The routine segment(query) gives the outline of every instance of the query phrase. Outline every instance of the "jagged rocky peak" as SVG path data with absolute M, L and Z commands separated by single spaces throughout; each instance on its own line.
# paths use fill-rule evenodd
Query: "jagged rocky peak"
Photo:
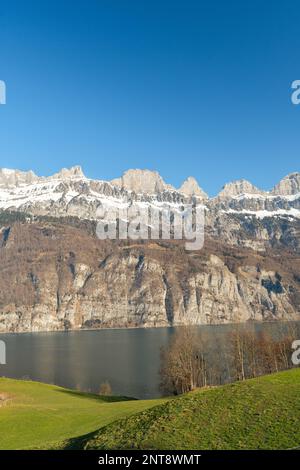
M 182 185 L 179 189 L 178 191 L 183 194 L 189 196 L 196 196 L 204 199 L 208 199 L 208 195 L 202 190 L 198 184 L 198 183 L 195 178 L 190 176 L 184 181 Z
M 237 196 L 245 194 L 249 194 L 254 195 L 259 194 L 263 194 L 263 192 L 251 183 L 249 181 L 245 180 L 241 179 L 243 180 L 239 180 L 232 182 L 226 184 L 221 191 L 218 196 L 224 198 Z
M 50 177 L 52 179 L 60 179 L 79 178 L 85 178 L 85 176 L 82 170 L 81 166 L 77 165 L 70 168 L 64 168 L 62 169 L 57 173 Z
M 0 168 L 0 187 L 8 188 L 11 187 L 15 187 L 21 184 L 29 184 L 33 183 L 38 180 L 38 176 L 33 173 L 33 171 L 23 171 L 12 169 Z
M 288 175 L 279 182 L 274 188 L 272 192 L 275 195 L 294 195 L 300 192 L 300 174 L 299 172 L 295 172 Z
M 51 176 L 47 177 L 40 177 L 36 175 L 33 171 L 21 171 L 16 169 L 12 169 L 0 168 L 0 187 L 5 188 L 11 188 L 26 184 L 30 185 L 35 183 L 40 182 L 46 181 L 54 179 L 60 179 L 81 178 L 85 178 L 85 177 L 80 166 L 75 166 L 68 169 L 64 168 L 57 173 Z
M 170 185 L 166 184 L 158 172 L 145 169 L 146 170 L 136 169 L 130 169 L 124 173 L 122 177 L 112 180 L 110 183 L 121 188 L 138 193 L 144 193 L 153 194 L 161 192 L 167 190 L 174 190 L 175 188 Z

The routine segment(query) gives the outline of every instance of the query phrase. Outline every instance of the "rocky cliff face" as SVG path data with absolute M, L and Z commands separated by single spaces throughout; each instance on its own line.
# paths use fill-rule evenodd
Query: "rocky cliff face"
M 238 196 L 248 195 L 262 195 L 262 197 L 265 193 L 264 192 L 259 190 L 259 189 L 249 182 L 245 180 L 239 180 L 234 182 L 228 183 L 226 184 L 221 191 L 218 196 L 220 198 L 230 198 Z
M 199 198 L 203 200 L 207 200 L 208 199 L 208 195 L 200 188 L 196 180 L 192 177 L 188 177 L 181 186 L 178 191 L 186 196 L 190 197 L 194 196 Z
M 272 192 L 272 194 L 277 195 L 286 195 L 284 196 L 294 195 L 298 194 L 300 191 L 300 173 L 292 173 L 281 180 L 278 185 L 275 186 Z
M 41 183 L 53 180 L 67 180 L 76 178 L 85 179 L 85 177 L 80 166 L 76 166 L 69 169 L 64 168 L 59 172 L 49 177 L 40 177 L 36 175 L 33 171 L 22 171 L 11 169 L 0 168 L 0 188 L 12 189 L 22 186 L 30 186 L 36 183 Z
M 13 188 L 21 184 L 31 184 L 37 181 L 38 177 L 31 171 L 25 172 L 16 170 L 6 169 L 2 168 L 4 169 L 0 169 L 0 188 Z
M 64 169 L 52 176 L 46 178 L 37 176 L 32 172 L 22 172 L 15 170 L 0 170 L 0 210 L 18 211 L 34 215 L 45 215 L 59 217 L 75 216 L 84 219 L 96 219 L 98 206 L 103 206 L 109 209 L 137 203 L 143 207 L 147 206 L 165 207 L 174 210 L 186 203 L 200 203 L 204 204 L 211 219 L 214 215 L 219 216 L 225 213 L 230 215 L 238 214 L 243 217 L 253 216 L 257 219 L 272 218 L 287 218 L 295 220 L 300 219 L 300 173 L 294 173 L 283 179 L 272 191 L 266 192 L 260 190 L 247 181 L 242 180 L 226 184 L 217 197 L 210 199 L 200 187 L 194 178 L 189 177 L 178 190 L 164 182 L 159 173 L 146 170 L 129 170 L 120 178 L 109 182 L 89 179 L 85 177 L 80 167 L 74 167 L 70 169 Z
M 298 319 L 300 307 L 300 259 L 288 250 L 273 251 L 261 254 L 246 248 L 229 248 L 228 245 L 208 240 L 203 250 L 198 253 L 187 253 L 180 242 L 121 243 L 98 240 L 82 229 L 58 222 L 43 222 L 30 223 L 16 222 L 1 230 L 0 260 L 1 264 L 0 287 L 0 331 L 42 331 L 49 330 L 112 327 L 140 327 L 224 323 L 254 320 Z
M 121 178 L 110 182 L 87 179 L 79 166 L 63 170 L 48 178 L 36 176 L 33 172 L 20 172 L 16 170 L 0 170 L 0 331 L 40 331 L 73 328 L 147 326 L 159 326 L 224 323 L 253 320 L 299 319 L 300 305 L 300 214 L 299 172 L 284 178 L 272 191 L 264 192 L 244 180 L 227 184 L 216 198 L 209 199 L 194 178 L 188 178 L 178 190 L 165 183 L 158 173 L 142 170 L 130 170 Z M 179 210 L 184 203 L 203 204 L 206 212 L 205 248 L 198 252 L 187 252 L 180 241 L 101 241 L 94 235 L 99 206 L 107 210 L 136 204 L 143 208 L 156 207 L 174 211 Z
M 175 190 L 174 187 L 165 183 L 162 178 L 157 172 L 146 170 L 135 169 L 126 171 L 122 177 L 111 181 L 112 185 L 122 188 L 128 191 L 132 191 L 136 193 L 156 194 L 162 192 L 166 190 Z

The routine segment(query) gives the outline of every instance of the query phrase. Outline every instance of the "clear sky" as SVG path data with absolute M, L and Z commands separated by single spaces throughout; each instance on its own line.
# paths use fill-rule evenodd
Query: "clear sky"
M 166 181 L 177 186 L 189 175 L 195 176 L 204 189 L 212 196 L 229 180 L 244 178 L 267 190 L 286 174 L 299 170 L 300 122 L 300 107 L 291 104 L 291 82 L 300 78 L 300 4 L 294 1 L 263 1 L 122 0 L 11 0 L 0 4 L 0 79 L 7 83 L 7 104 L 0 107 L 0 167 L 32 169 L 39 174 L 48 175 L 63 167 L 80 164 L 89 178 L 113 179 L 129 168 L 146 168 L 158 170 Z

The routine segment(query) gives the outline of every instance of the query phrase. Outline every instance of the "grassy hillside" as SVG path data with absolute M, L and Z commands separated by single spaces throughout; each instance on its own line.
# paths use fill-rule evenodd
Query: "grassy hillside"
M 87 449 L 193 449 L 288 449 L 300 446 L 300 369 L 293 370 L 222 387 L 194 392 L 182 397 L 171 400 L 159 406 L 114 423 L 101 430 L 80 443 Z
M 89 433 L 125 416 L 142 411 L 150 407 L 161 403 L 161 400 L 138 401 L 119 398 L 108 398 L 85 394 L 50 385 L 33 382 L 15 380 L 0 378 L 0 449 L 13 449 L 36 448 L 40 447 L 47 448 L 54 446 L 55 442 Z
M 76 392 L 58 387 L 32 382 L 0 379 L 0 449 L 48 448 L 125 449 L 284 449 L 300 447 L 300 368 L 289 371 L 218 388 L 197 391 L 181 397 L 165 400 L 138 401 L 112 397 L 108 398 Z

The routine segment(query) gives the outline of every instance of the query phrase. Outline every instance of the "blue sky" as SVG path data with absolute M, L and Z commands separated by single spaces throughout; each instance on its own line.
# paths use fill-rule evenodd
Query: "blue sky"
M 80 164 L 88 177 L 108 179 L 116 177 L 129 168 L 157 169 L 167 181 L 177 186 L 189 175 L 194 175 L 209 194 L 213 195 L 229 180 L 245 178 L 267 190 L 286 174 L 299 170 L 300 106 L 291 105 L 291 82 L 300 78 L 300 6 L 291 1 L 190 1 L 63 0 L 1 1 L 0 20 L 0 79 L 7 83 L 7 104 L 0 107 L 0 167 L 32 169 L 39 174 L 48 175 L 63 167 Z

